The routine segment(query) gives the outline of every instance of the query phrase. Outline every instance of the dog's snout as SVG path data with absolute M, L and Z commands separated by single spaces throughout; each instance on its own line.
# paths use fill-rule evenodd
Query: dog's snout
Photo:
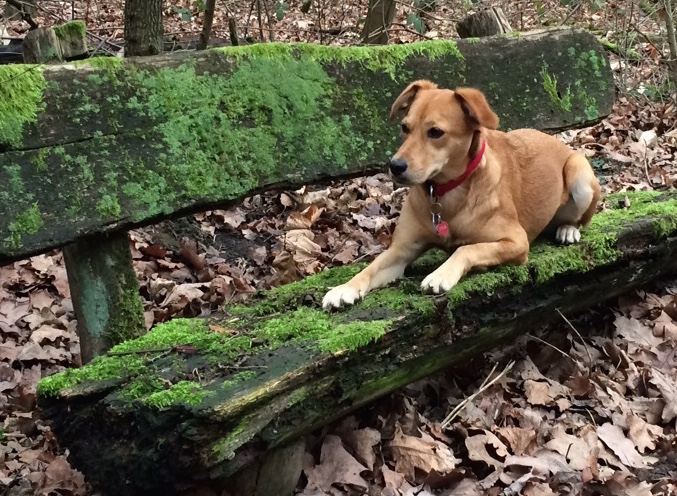
M 390 161 L 390 170 L 394 177 L 399 176 L 405 172 L 408 166 L 406 161 L 402 158 L 395 158 Z

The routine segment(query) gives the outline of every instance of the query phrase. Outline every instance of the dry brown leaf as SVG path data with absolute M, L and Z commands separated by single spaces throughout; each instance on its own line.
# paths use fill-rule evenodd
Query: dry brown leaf
M 310 229 L 319 218 L 324 210 L 323 208 L 319 208 L 315 205 L 311 205 L 302 212 L 292 212 L 288 218 L 285 229 L 290 230 L 303 229 Z
M 644 453 L 646 449 L 653 450 L 656 448 L 656 440 L 663 437 L 663 428 L 659 426 L 650 424 L 646 422 L 635 414 L 631 412 L 627 414 L 626 423 L 628 430 L 628 436 L 634 443 L 640 453 Z
M 487 450 L 487 446 L 491 446 L 498 457 L 504 458 L 509 455 L 507 447 L 492 433 L 485 430 L 483 434 L 469 436 L 465 439 L 465 443 L 470 459 L 477 461 L 483 461 L 488 465 L 497 468 L 501 468 L 504 464 L 492 456 Z
M 31 333 L 30 337 L 30 341 L 42 345 L 46 343 L 46 342 L 53 343 L 59 338 L 66 339 L 70 339 L 71 336 L 69 332 L 62 329 L 59 329 L 49 325 L 43 325 Z
M 677 417 L 677 381 L 674 376 L 674 369 L 672 378 L 668 377 L 660 371 L 654 368 L 651 373 L 652 376 L 650 380 L 658 389 L 661 393 L 665 402 L 665 406 L 662 413 L 662 420 L 666 423 Z
M 659 331 L 658 335 L 664 337 L 664 339 L 677 341 L 677 323 L 663 310 L 660 315 L 653 321 L 654 325 L 654 329 Z
M 635 318 L 629 318 L 620 315 L 616 317 L 614 324 L 619 334 L 628 341 L 632 342 L 644 347 L 654 347 L 662 343 L 663 339 L 655 336 L 650 328 Z
M 440 474 L 450 473 L 461 460 L 457 459 L 449 447 L 425 433 L 421 433 L 421 438 L 404 434 L 400 425 L 398 423 L 393 439 L 386 446 L 391 452 L 396 463 L 395 470 L 405 475 L 409 481 L 414 481 L 416 468 L 427 474 L 434 470 Z
M 599 450 L 597 447 L 597 436 L 594 430 L 591 426 L 584 427 L 576 436 L 565 433 L 565 427 L 557 424 L 550 434 L 552 439 L 545 444 L 544 447 L 563 455 L 573 469 L 581 471 L 589 467 L 589 461 L 594 459 L 595 465 Z
M 528 449 L 536 439 L 537 434 L 535 429 L 527 429 L 516 427 L 503 427 L 496 429 L 496 433 L 506 441 L 510 447 L 514 455 L 522 455 L 528 453 Z
M 407 494 L 414 489 L 407 481 L 403 474 L 390 469 L 385 464 L 381 468 L 384 480 L 386 490 L 391 489 L 395 495 L 403 494 Z
M 529 469 L 535 468 L 542 474 L 546 473 L 555 474 L 562 472 L 569 472 L 573 470 L 568 464 L 563 456 L 557 453 L 547 450 L 541 449 L 534 452 L 533 456 L 508 456 L 504 463 L 504 467 L 519 466 Z
M 366 466 L 369 470 L 373 470 L 376 459 L 375 447 L 381 442 L 381 433 L 375 429 L 368 427 L 366 428 L 346 431 L 341 434 L 341 438 L 346 445 L 350 447 L 355 456 L 359 462 Z
M 320 463 L 312 467 L 308 467 L 304 468 L 304 472 L 308 480 L 308 485 L 310 489 L 318 489 L 324 491 L 329 491 L 333 484 L 345 484 L 353 486 L 362 490 L 366 490 L 368 483 L 360 474 L 368 469 L 358 462 L 344 447 L 339 437 L 334 435 L 327 435 L 321 448 Z
M 656 458 L 640 455 L 636 450 L 633 442 L 625 437 L 621 428 L 608 422 L 597 428 L 597 435 L 605 444 L 619 459 L 624 465 L 635 468 L 645 468 L 656 462 Z

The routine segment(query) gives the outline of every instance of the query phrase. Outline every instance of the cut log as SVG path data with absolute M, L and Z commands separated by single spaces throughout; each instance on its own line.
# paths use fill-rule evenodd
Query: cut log
M 415 78 L 429 78 L 446 87 L 471 84 L 483 90 L 501 119 L 501 128 L 532 127 L 552 131 L 593 123 L 610 113 L 615 96 L 613 76 L 601 45 L 592 34 L 567 29 L 510 37 L 496 37 L 478 42 L 433 41 L 384 47 L 332 47 L 302 44 L 270 43 L 143 58 L 93 58 L 81 63 L 56 66 L 0 66 L 0 213 L 0 265 L 67 244 L 84 235 L 121 231 L 174 216 L 234 203 L 255 192 L 280 187 L 297 187 L 323 179 L 355 177 L 382 169 L 399 142 L 397 124 L 388 122 L 389 109 L 397 95 Z
M 457 31 L 461 39 L 472 38 L 479 38 L 502 34 L 510 33 L 512 29 L 505 15 L 500 7 L 492 7 L 492 8 L 476 13 L 470 15 L 457 23 Z
M 421 295 L 419 281 L 445 258 L 438 255 L 423 256 L 399 284 L 373 292 L 352 308 L 330 313 L 321 310 L 321 298 L 330 287 L 348 280 L 361 266 L 337 268 L 263 294 L 246 305 L 228 308 L 226 314 L 208 319 L 177 319 L 158 326 L 141 338 L 123 343 L 85 367 L 60 373 L 42 380 L 38 387 L 39 403 L 62 446 L 69 448 L 71 463 L 99 488 L 114 487 L 117 495 L 173 494 L 175 485 L 200 480 L 218 481 L 232 476 L 271 449 L 277 449 L 383 395 L 448 366 L 457 364 L 558 316 L 556 308 L 567 314 L 613 297 L 677 267 L 677 194 L 627 193 L 632 206 L 624 208 L 624 194 L 607 198 L 609 210 L 595 216 L 580 245 L 559 247 L 544 239 L 533 245 L 527 266 L 504 266 L 465 278 L 445 296 Z

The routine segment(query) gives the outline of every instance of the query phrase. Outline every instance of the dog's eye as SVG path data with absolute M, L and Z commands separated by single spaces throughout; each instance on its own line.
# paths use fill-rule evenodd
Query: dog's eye
M 407 134 L 411 133 L 410 132 L 410 128 L 405 124 L 403 124 L 402 123 L 401 128 L 402 133 Z
M 427 133 L 428 137 L 432 139 L 437 139 L 442 137 L 444 133 L 441 129 L 433 127 L 434 128 L 429 129 Z

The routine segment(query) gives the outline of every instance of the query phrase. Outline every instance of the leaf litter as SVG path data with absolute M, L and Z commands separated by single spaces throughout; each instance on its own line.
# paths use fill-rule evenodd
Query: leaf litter
M 469 495 L 545 495 L 556 494 L 661 495 L 676 494 L 677 467 L 677 281 L 668 278 L 580 315 L 573 321 L 580 335 L 564 325 L 541 338 L 554 341 L 563 354 L 525 336 L 517 345 L 491 352 L 465 367 L 447 371 L 410 385 L 310 436 L 298 494 Z M 252 196 L 233 208 L 213 210 L 130 232 L 130 246 L 139 280 L 148 327 L 174 317 L 205 315 L 248 298 L 256 289 L 274 287 L 332 267 L 371 260 L 389 245 L 405 189 L 395 187 L 384 174 L 369 177 Z M 82 474 L 74 469 L 35 406 L 35 387 L 40 377 L 80 364 L 74 314 L 62 255 L 57 250 L 0 268 L 0 490 L 7 495 L 40 494 L 87 495 L 92 493 Z M 587 154 L 601 180 L 604 192 L 675 188 L 676 184 L 677 123 L 674 96 L 648 97 L 665 82 L 666 69 L 654 44 L 636 39 L 635 46 L 643 58 L 634 64 L 610 53 L 612 67 L 623 90 L 610 116 L 590 128 L 560 133 L 559 138 Z M 360 31 L 350 24 L 362 14 L 363 6 L 359 1 L 320 2 L 306 15 L 299 13 L 300 2 L 290 1 L 285 18 L 275 22 L 276 41 L 311 41 L 343 45 L 356 43 Z M 596 23 L 607 29 L 611 41 L 616 41 L 610 24 L 620 5 L 611 5 L 599 16 L 584 2 L 571 11 L 556 2 L 510 2 L 484 2 L 503 7 L 513 26 L 524 31 L 570 14 L 575 23 Z M 66 19 L 73 13 L 113 44 L 122 38 L 122 0 L 65 3 L 45 0 L 35 17 L 44 26 L 56 21 L 48 12 Z M 183 0 L 164 12 L 165 31 L 175 39 L 195 38 L 203 22 L 197 1 Z M 243 3 L 229 3 L 215 15 L 214 37 L 226 36 L 227 17 L 235 17 L 241 33 L 258 38 L 258 17 Z M 440 1 L 436 12 L 424 19 L 428 40 L 453 35 L 455 21 L 467 13 L 455 2 Z M 408 21 L 414 5 L 399 4 L 391 37 L 392 44 L 420 39 Z M 659 31 L 650 15 L 640 15 L 636 22 L 645 33 Z M 10 19 L 7 33 L 22 36 L 26 24 Z M 501 374 L 489 365 L 513 361 L 515 366 Z M 443 422 L 453 412 L 449 425 Z

